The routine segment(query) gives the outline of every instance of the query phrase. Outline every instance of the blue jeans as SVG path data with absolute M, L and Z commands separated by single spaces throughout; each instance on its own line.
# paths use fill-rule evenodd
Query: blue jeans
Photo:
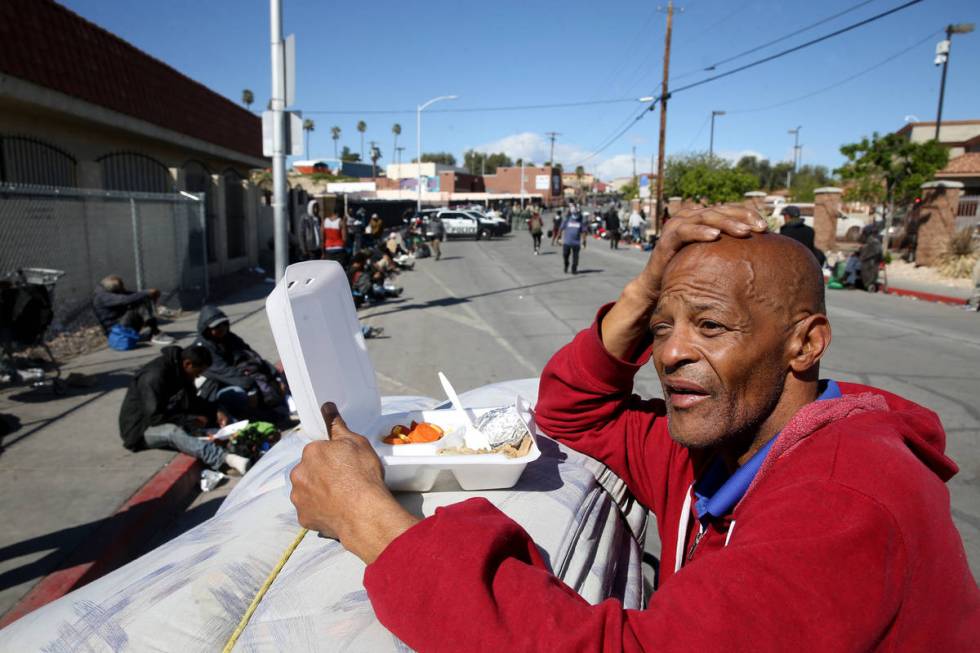
M 164 449 L 175 450 L 197 458 L 213 469 L 218 470 L 225 463 L 226 451 L 213 443 L 193 437 L 177 425 L 168 423 L 148 427 L 144 433 L 144 439 L 147 447 L 153 449 Z

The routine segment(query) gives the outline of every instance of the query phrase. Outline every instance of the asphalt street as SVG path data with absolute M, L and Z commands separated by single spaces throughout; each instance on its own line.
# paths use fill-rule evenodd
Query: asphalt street
M 599 306 L 616 299 L 624 284 L 642 267 L 648 254 L 627 248 L 612 252 L 604 241 L 591 241 L 583 253 L 578 276 L 563 274 L 560 250 L 545 243 L 540 256 L 533 256 L 529 234 L 517 231 L 507 238 L 487 242 L 453 241 L 444 244 L 442 261 L 419 260 L 415 270 L 400 277 L 406 293 L 398 300 L 361 311 L 363 322 L 386 328 L 384 338 L 367 341 L 383 394 L 442 396 L 436 372 L 444 370 L 459 392 L 499 380 L 537 376 L 551 355 L 591 322 Z M 901 395 L 937 411 L 948 433 L 947 452 L 961 468 L 949 485 L 953 516 L 961 532 L 974 575 L 980 575 L 980 398 L 980 316 L 955 307 L 856 291 L 830 291 L 827 298 L 834 339 L 821 371 L 824 377 L 870 384 Z M 636 391 L 643 396 L 663 396 L 653 368 L 649 366 L 637 376 Z

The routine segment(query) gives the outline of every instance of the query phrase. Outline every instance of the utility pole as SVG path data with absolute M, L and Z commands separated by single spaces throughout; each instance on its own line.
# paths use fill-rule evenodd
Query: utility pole
M 973 31 L 976 26 L 972 23 L 962 23 L 958 24 L 949 24 L 946 28 L 946 39 L 938 44 L 937 43 L 935 65 L 942 63 L 943 68 L 942 72 L 934 140 L 939 141 L 946 79 L 951 42 L 951 38 L 953 34 L 965 34 Z
M 522 211 L 524 207 L 525 183 L 525 163 L 522 157 L 521 162 L 521 173 L 520 196 L 520 204 Z
M 632 147 L 632 180 L 634 185 L 638 184 L 637 183 L 636 160 L 636 147 L 634 144 Z
M 792 175 L 797 172 L 797 166 L 800 148 L 799 141 L 799 132 L 802 126 L 798 126 L 797 128 L 788 130 L 788 133 L 794 135 L 794 143 L 792 168 L 787 174 L 787 192 L 791 187 Z
M 547 132 L 545 136 L 548 136 L 550 140 L 550 159 L 549 157 L 550 164 L 553 168 L 555 165 L 554 156 L 554 152 L 555 142 L 558 136 L 562 135 L 557 132 Z
M 407 149 L 404 146 L 395 148 L 396 150 L 396 162 L 399 166 L 400 165 L 401 161 L 401 152 Z
M 725 115 L 725 111 L 713 110 L 711 114 L 711 124 L 709 146 L 709 158 L 713 157 L 713 150 L 714 132 L 715 120 L 716 116 L 720 116 Z
M 275 277 L 277 281 L 283 279 L 288 263 L 288 239 L 285 210 L 287 198 L 286 181 L 286 125 L 285 121 L 286 87 L 284 64 L 285 57 L 282 24 L 282 13 L 281 0 L 270 0 L 271 77 L 272 91 L 270 100 L 273 130 L 273 150 L 272 165 L 273 187 L 274 245 Z
M 667 101 L 669 97 L 668 87 L 669 79 L 669 68 L 673 12 L 674 12 L 673 0 L 668 0 L 662 84 L 660 102 L 661 113 L 660 117 L 658 161 L 656 187 L 656 215 L 655 222 L 657 236 L 661 232 L 663 216 L 663 196 L 665 149 L 666 123 Z

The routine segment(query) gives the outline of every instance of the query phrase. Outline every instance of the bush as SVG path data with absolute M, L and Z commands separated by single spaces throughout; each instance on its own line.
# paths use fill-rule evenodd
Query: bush
M 950 237 L 946 250 L 940 260 L 939 270 L 943 275 L 953 278 L 970 278 L 977 257 L 976 248 L 973 241 L 973 229 L 966 228 L 961 230 Z

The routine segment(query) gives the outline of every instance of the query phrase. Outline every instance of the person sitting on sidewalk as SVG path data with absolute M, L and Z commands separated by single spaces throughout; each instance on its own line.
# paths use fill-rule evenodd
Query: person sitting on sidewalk
M 138 334 L 144 328 L 149 329 L 150 343 L 163 346 L 172 345 L 175 339 L 159 330 L 155 307 L 160 297 L 160 291 L 153 288 L 142 291 L 130 292 L 126 289 L 122 278 L 117 275 L 108 275 L 100 281 L 99 286 L 95 289 L 92 305 L 96 318 L 108 336 L 116 325 L 130 329 Z
M 225 466 L 243 475 L 251 462 L 245 457 L 229 453 L 212 442 L 198 438 L 193 435 L 210 425 L 225 426 L 229 420 L 228 415 L 213 404 L 197 396 L 194 382 L 211 363 L 211 354 L 202 347 L 179 348 L 175 345 L 161 349 L 161 355 L 137 371 L 132 379 L 120 409 L 119 420 L 120 435 L 126 448 L 134 452 L 146 449 L 172 449 L 195 457 L 214 470 L 220 470 Z
M 230 321 L 226 314 L 215 305 L 205 305 L 200 311 L 197 328 L 199 334 L 193 345 L 207 349 L 213 362 L 202 372 L 204 380 L 198 391 L 199 396 L 224 407 L 237 418 L 246 418 L 277 422 L 288 413 L 285 397 L 288 393 L 285 381 L 272 364 L 265 360 L 240 337 L 230 331 Z
M 767 223 L 741 207 L 720 207 L 674 216 L 643 270 L 625 286 L 616 303 L 599 308 L 595 322 L 554 355 L 542 372 L 534 420 L 543 433 L 601 462 L 626 483 L 636 501 L 654 513 L 663 551 L 658 586 L 645 610 L 624 610 L 614 597 L 592 606 L 556 577 L 529 534 L 484 497 L 440 508 L 424 520 L 405 510 L 385 486 L 382 463 L 369 440 L 348 430 L 333 403 L 321 409 L 331 439 L 308 443 L 290 475 L 299 524 L 332 536 L 367 564 L 362 581 L 377 619 L 410 649 L 429 651 L 976 651 L 980 627 L 980 595 L 950 511 L 949 481 L 958 468 L 943 452 L 946 435 L 936 413 L 881 389 L 820 378 L 820 363 L 831 341 L 821 270 L 808 249 L 786 237 L 765 233 Z M 651 361 L 666 397 L 645 399 L 634 393 L 634 377 Z

